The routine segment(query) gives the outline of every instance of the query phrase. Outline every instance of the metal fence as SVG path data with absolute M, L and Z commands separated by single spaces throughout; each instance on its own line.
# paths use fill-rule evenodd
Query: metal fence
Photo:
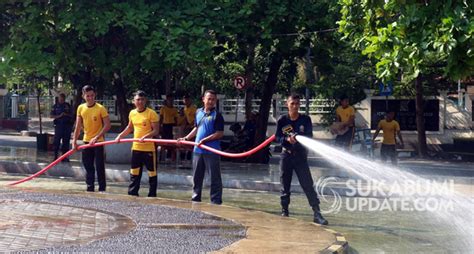
M 2 115 L 1 116 L 6 119 L 24 119 L 28 118 L 28 108 L 29 98 L 26 96 L 22 96 L 14 94 L 9 94 L 7 95 L 2 97 L 2 112 L 1 110 Z
M 38 113 L 37 98 L 32 96 L 30 97 L 26 96 L 11 95 L 3 97 L 3 118 L 38 118 Z M 227 118 L 237 115 L 245 116 L 245 102 L 243 98 L 224 98 L 219 100 L 218 105 L 218 110 Z M 335 105 L 335 101 L 327 99 L 309 99 L 309 115 L 321 115 L 331 113 Z M 110 116 L 111 120 L 120 120 L 120 116 L 117 105 L 116 100 L 112 99 L 97 100 L 97 102 L 103 105 L 107 110 Z M 270 114 L 276 116 L 287 113 L 287 109 L 285 99 L 279 98 L 277 99 L 272 99 L 272 105 L 270 109 Z M 42 96 L 40 99 L 40 107 L 43 116 L 49 116 L 51 109 L 55 102 L 55 96 Z M 164 104 L 164 99 L 153 99 L 149 101 L 149 106 L 153 109 L 158 112 Z M 252 111 L 258 111 L 261 103 L 261 99 L 254 99 L 252 102 Z M 174 100 L 174 106 L 179 109 L 183 108 L 185 104 L 180 100 Z M 301 103 L 300 112 L 306 113 L 306 99 L 301 99 Z
M 326 114 L 331 113 L 335 105 L 335 100 L 325 99 L 309 99 L 309 114 Z M 222 101 L 221 112 L 223 114 L 234 114 L 237 112 L 241 114 L 245 113 L 245 103 L 244 99 L 225 99 Z M 285 99 L 272 99 L 272 106 L 270 110 L 270 114 L 279 115 L 288 112 Z M 252 102 L 252 111 L 258 111 L 261 103 L 261 99 L 253 99 Z M 300 102 L 301 103 L 300 110 L 301 114 L 306 112 L 306 99 L 301 99 Z

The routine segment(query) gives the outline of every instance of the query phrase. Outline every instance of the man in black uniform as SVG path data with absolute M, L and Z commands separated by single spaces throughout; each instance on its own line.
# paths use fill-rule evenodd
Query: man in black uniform
M 307 159 L 308 153 L 307 149 L 298 142 L 295 137 L 297 135 L 303 135 L 308 137 L 312 137 L 312 123 L 310 117 L 306 115 L 299 114 L 300 103 L 300 99 L 299 95 L 290 95 L 287 99 L 288 115 L 281 116 L 277 123 L 276 139 L 282 144 L 283 150 L 281 155 L 280 166 L 281 198 L 282 216 L 289 216 L 289 209 L 291 191 L 290 191 L 293 172 L 295 171 L 301 186 L 307 197 L 308 201 L 314 212 L 314 216 L 313 221 L 318 224 L 327 225 L 328 221 L 324 219 L 320 212 L 318 197 L 313 187 L 313 180 L 309 168 Z
M 55 129 L 54 136 L 54 150 L 55 160 L 58 158 L 60 146 L 63 154 L 69 150 L 70 144 L 71 132 L 72 134 L 73 121 L 71 109 L 71 105 L 65 101 L 66 97 L 64 93 L 61 93 L 56 104 L 54 104 L 50 114 L 54 121 L 53 121 Z M 66 157 L 63 161 L 64 162 L 70 161 Z M 62 146 L 60 145 L 62 140 Z

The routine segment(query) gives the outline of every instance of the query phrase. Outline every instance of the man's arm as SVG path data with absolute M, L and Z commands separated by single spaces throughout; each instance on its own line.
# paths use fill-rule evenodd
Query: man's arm
M 276 139 L 278 143 L 283 144 L 284 141 L 286 136 L 284 135 L 282 130 L 283 126 L 283 119 L 284 118 L 280 117 L 277 122 L 276 133 L 275 132 Z
M 63 116 L 64 113 L 58 114 L 60 115 L 55 115 L 55 111 L 56 111 L 55 109 L 56 103 L 53 107 L 53 108 L 50 113 L 50 118 L 54 119 L 54 120 Z
M 197 132 L 197 127 L 194 127 L 191 132 L 184 137 L 180 138 L 177 139 L 177 140 L 179 146 L 181 141 L 186 141 L 191 139 L 195 137 Z
M 82 118 L 81 116 L 77 116 L 76 119 L 76 123 L 74 131 L 72 144 L 73 148 L 73 149 L 77 149 L 77 140 L 79 137 L 81 131 L 83 127 L 83 123 Z
M 381 129 L 381 127 L 378 127 L 375 133 L 374 134 L 372 141 L 373 142 L 374 142 L 379 133 Z
M 159 125 L 162 126 L 164 117 L 164 112 L 163 108 L 164 106 L 160 108 L 159 115 Z
M 102 118 L 103 126 L 103 127 L 97 136 L 90 140 L 89 144 L 93 145 L 94 144 L 95 144 L 100 137 L 104 136 L 107 131 L 110 130 L 111 125 L 110 124 L 110 119 L 108 115 L 106 117 Z
M 157 122 L 153 122 L 151 123 L 152 131 L 148 133 L 142 137 L 141 136 L 140 140 L 142 143 L 144 139 L 148 138 L 152 138 L 158 134 L 159 132 L 159 123 Z
M 116 137 L 115 141 L 118 143 L 120 140 L 121 139 L 126 136 L 130 134 L 131 133 L 133 129 L 133 125 L 131 121 L 129 121 L 129 122 L 125 129 Z
M 206 137 L 201 140 L 200 139 L 199 145 L 201 144 L 215 140 L 217 140 L 221 139 L 224 135 L 224 131 L 216 131 L 216 132 Z
M 348 127 L 350 126 L 354 126 L 355 120 L 355 115 L 352 115 L 350 116 L 348 121 L 343 124 Z
M 312 138 L 313 136 L 313 127 L 311 119 L 308 115 L 307 117 L 308 121 L 305 121 L 304 134 L 303 134 L 304 136 Z
M 402 137 L 401 132 L 400 130 L 397 130 L 397 136 L 398 136 L 401 143 L 402 148 L 404 146 L 404 142 Z

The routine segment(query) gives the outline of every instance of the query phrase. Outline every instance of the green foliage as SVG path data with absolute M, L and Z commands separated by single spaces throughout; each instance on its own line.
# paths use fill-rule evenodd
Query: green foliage
M 271 54 L 278 52 L 285 60 L 278 77 L 277 92 L 286 93 L 293 89 L 304 91 L 305 85 L 296 80 L 295 60 L 304 56 L 309 46 L 315 56 L 314 63 L 321 75 L 321 82 L 310 86 L 313 94 L 335 95 L 341 90 L 365 87 L 365 82 L 360 82 L 367 72 L 358 70 L 359 61 L 356 53 L 348 50 L 342 51 L 338 41 L 338 35 L 331 32 L 319 34 L 310 32 L 334 27 L 334 23 L 338 15 L 338 10 L 331 1 L 259 1 L 255 0 L 239 1 L 216 0 L 210 1 L 125 1 L 101 0 L 93 2 L 84 0 L 59 0 L 46 2 L 2 3 L 6 13 L 0 17 L 2 22 L 0 40 L 0 55 L 5 59 L 0 64 L 0 82 L 19 83 L 12 73 L 34 74 L 50 78 L 60 73 L 67 82 L 71 82 L 76 89 L 86 83 L 92 83 L 106 95 L 115 95 L 114 79 L 121 79 L 128 94 L 140 87 L 156 97 L 164 93 L 165 74 L 170 73 L 175 89 L 192 93 L 196 96 L 200 93 L 200 87 L 213 88 L 228 95 L 236 95 L 232 83 L 234 76 L 244 74 L 249 56 L 253 54 L 255 61 L 253 82 L 257 98 L 262 95 L 263 85 L 267 77 Z M 249 52 L 249 45 L 255 45 L 253 52 Z
M 345 38 L 351 41 L 353 46 L 361 51 L 366 55 L 377 60 L 376 67 L 376 75 L 383 80 L 397 80 L 403 72 L 403 81 L 407 83 L 413 80 L 422 73 L 429 73 L 429 69 L 436 66 L 442 69 L 445 77 L 456 79 L 471 76 L 474 72 L 474 40 L 473 36 L 474 26 L 472 2 L 466 1 L 434 1 L 402 0 L 372 1 L 340 0 L 341 10 L 341 17 L 338 25 Z

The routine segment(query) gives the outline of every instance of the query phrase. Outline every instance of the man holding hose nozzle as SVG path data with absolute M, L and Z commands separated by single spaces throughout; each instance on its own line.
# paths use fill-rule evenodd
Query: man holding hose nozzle
M 303 135 L 312 138 L 312 125 L 311 118 L 306 115 L 299 114 L 300 103 L 300 99 L 299 95 L 293 94 L 287 97 L 288 115 L 284 115 L 279 118 L 277 124 L 276 139 L 282 144 L 283 150 L 281 155 L 280 166 L 281 198 L 282 216 L 289 216 L 289 209 L 291 190 L 290 192 L 293 171 L 295 171 L 301 186 L 307 197 L 308 201 L 314 212 L 313 221 L 318 224 L 327 225 L 328 221 L 324 219 L 320 212 L 319 201 L 317 194 L 313 187 L 314 183 L 309 168 L 307 159 L 308 153 L 307 149 L 296 140 L 296 135 Z

